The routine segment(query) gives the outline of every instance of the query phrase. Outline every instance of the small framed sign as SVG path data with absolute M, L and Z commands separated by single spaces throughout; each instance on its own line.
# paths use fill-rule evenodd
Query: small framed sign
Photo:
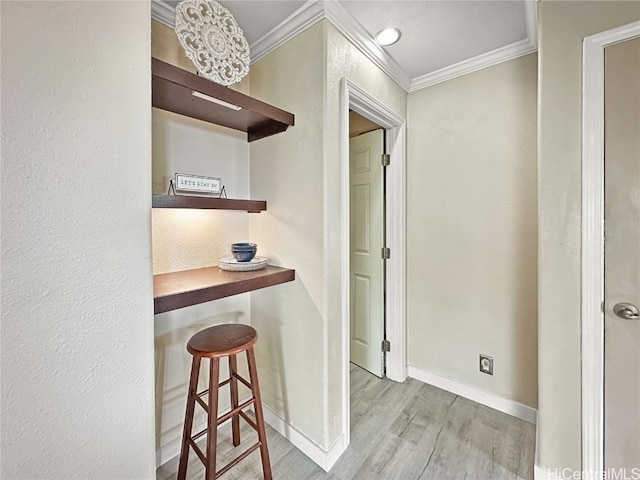
M 212 194 L 220 194 L 223 188 L 221 179 L 218 178 L 175 173 L 175 180 L 174 184 L 177 191 L 192 192 Z

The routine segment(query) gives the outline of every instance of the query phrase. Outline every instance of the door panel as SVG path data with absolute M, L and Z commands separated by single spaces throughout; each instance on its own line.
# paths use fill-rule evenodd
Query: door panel
M 367 348 L 371 347 L 371 342 L 369 325 L 370 313 L 370 306 L 371 278 L 355 274 L 354 277 L 354 310 L 354 331 L 352 335 L 353 342 L 358 344 L 363 347 Z
M 371 218 L 370 206 L 371 198 L 370 191 L 371 185 L 366 184 L 362 185 L 353 185 L 353 203 L 354 205 L 352 218 L 355 223 L 354 237 L 354 253 L 361 255 L 371 255 L 371 225 L 369 225 Z
M 383 130 L 377 130 L 350 139 L 350 215 L 351 219 L 350 232 L 350 293 L 351 297 L 350 316 L 350 351 L 351 361 L 380 377 L 383 376 L 381 345 L 384 334 L 384 267 L 381 252 L 384 242 L 383 217 L 384 211 L 383 171 L 380 160 L 383 150 Z
M 612 311 L 618 303 L 630 303 L 640 307 L 640 51 L 640 38 L 605 47 L 605 383 L 605 468 L 628 468 L 640 467 L 640 320 L 621 319 Z

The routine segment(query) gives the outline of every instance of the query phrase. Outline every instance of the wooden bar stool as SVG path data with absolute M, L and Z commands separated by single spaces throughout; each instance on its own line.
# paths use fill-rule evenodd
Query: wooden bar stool
M 184 480 L 186 476 L 189 448 L 193 449 L 205 466 L 206 472 L 206 480 L 213 480 L 222 475 L 258 448 L 260 448 L 264 480 L 272 479 L 262 406 L 253 347 L 258 337 L 256 330 L 249 326 L 240 324 L 226 324 L 208 328 L 193 335 L 187 345 L 187 349 L 193 356 L 178 473 L 178 480 Z M 216 472 L 216 446 L 218 426 L 231 418 L 233 446 L 238 446 L 240 442 L 240 416 L 257 431 L 258 442 L 245 451 L 224 467 Z M 231 411 L 224 415 L 218 417 L 218 388 L 230 383 Z M 197 401 L 208 414 L 207 428 L 192 436 L 194 410 Z M 197 391 L 200 366 L 203 357 L 210 357 L 210 371 L 209 388 L 199 393 Z M 249 382 L 238 374 L 236 355 L 246 351 L 249 371 Z M 229 379 L 219 383 L 220 357 L 229 357 Z M 251 390 L 252 397 L 239 405 L 238 392 L 238 380 Z M 195 442 L 205 434 L 207 435 L 206 456 Z M 254 406 L 256 421 L 255 423 L 243 410 L 252 405 Z M 208 404 L 202 399 L 208 394 Z

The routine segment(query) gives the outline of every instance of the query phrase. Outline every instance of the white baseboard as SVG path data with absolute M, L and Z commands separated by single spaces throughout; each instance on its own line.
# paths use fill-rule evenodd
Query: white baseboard
M 534 461 L 534 466 L 537 466 L 539 463 L 539 425 L 540 424 L 536 423 L 536 433 L 535 440 Z
M 452 379 L 448 378 L 422 370 L 409 364 L 408 369 L 408 375 L 413 378 L 436 387 L 443 389 L 499 411 L 516 417 L 533 424 L 537 424 L 537 410 L 533 408 L 514 401 L 457 381 Z
M 553 470 L 549 470 L 539 466 L 536 463 L 534 466 L 534 480 L 561 480 L 561 477 L 556 474 Z M 566 478 L 576 478 L 572 476 Z M 570 473 L 573 474 L 573 472 Z
M 327 452 L 304 434 L 288 423 L 270 409 L 263 405 L 263 410 L 266 423 L 267 423 L 324 470 L 328 472 L 346 449 L 348 445 L 341 436 Z
M 289 424 L 270 409 L 263 405 L 263 409 L 265 421 L 268 424 L 300 450 L 318 465 L 326 471 L 330 470 L 348 446 L 348 442 L 345 442 L 342 436 L 335 442 L 328 451 L 324 450 L 304 434 Z M 181 446 L 181 436 L 159 447 L 156 451 L 156 468 L 166 463 L 170 460 L 179 455 Z M 197 432 L 207 428 L 206 421 L 198 425 L 194 425 L 193 431 Z M 230 407 L 219 413 L 221 415 L 226 414 L 230 411 Z M 239 401 L 243 404 L 248 398 Z M 252 406 L 247 409 L 253 411 Z

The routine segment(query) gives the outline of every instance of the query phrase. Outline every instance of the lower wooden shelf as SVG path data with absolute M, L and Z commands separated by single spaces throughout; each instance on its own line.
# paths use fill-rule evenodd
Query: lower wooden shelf
M 295 270 L 268 265 L 265 269 L 249 272 L 232 272 L 220 270 L 217 266 L 154 275 L 154 313 L 157 314 L 230 296 L 255 290 L 295 280 Z

